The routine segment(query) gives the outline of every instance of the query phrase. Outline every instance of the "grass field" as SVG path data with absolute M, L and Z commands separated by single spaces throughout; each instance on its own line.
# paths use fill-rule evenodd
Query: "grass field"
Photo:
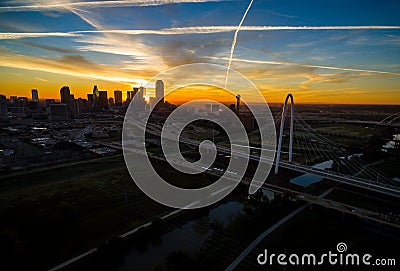
M 343 241 L 347 246 L 347 253 L 357 253 L 361 255 L 368 253 L 372 255 L 374 260 L 379 257 L 386 258 L 396 258 L 396 265 L 398 260 L 398 248 L 399 242 L 398 235 L 400 231 L 392 228 L 388 229 L 383 225 L 374 224 L 350 215 L 343 215 L 339 212 L 331 210 L 325 210 L 323 207 L 313 206 L 312 210 L 308 208 L 283 225 L 266 238 L 260 242 L 258 246 L 240 263 L 236 270 L 282 270 L 282 266 L 277 265 L 275 257 L 275 266 L 265 265 L 266 266 L 258 265 L 257 258 L 259 254 L 264 253 L 264 249 L 268 249 L 268 255 L 284 253 L 288 256 L 293 253 L 300 255 L 304 253 L 312 253 L 319 257 L 324 253 L 332 252 L 337 254 L 336 245 Z M 360 266 L 356 268 L 353 266 L 337 266 L 324 265 L 324 270 L 376 270 L 374 269 L 362 269 L 366 266 Z M 316 269 L 311 266 L 291 266 L 287 265 L 285 270 L 321 270 Z M 394 270 L 397 268 L 392 267 L 384 270 Z
M 160 205 L 146 196 L 137 188 L 126 169 L 122 155 L 87 161 L 71 163 L 67 165 L 33 169 L 23 172 L 14 172 L 0 177 L 0 218 L 0 247 L 6 259 L 2 262 L 12 265 L 17 269 L 30 270 L 40 270 L 51 267 L 60 263 L 91 248 L 96 247 L 105 241 L 166 212 L 171 209 Z M 182 176 L 175 175 L 163 166 L 163 173 L 172 175 L 177 182 L 183 182 Z M 200 182 L 204 179 L 193 177 L 192 182 Z M 157 161 L 153 164 L 157 167 Z M 21 258 L 25 261 L 16 260 Z

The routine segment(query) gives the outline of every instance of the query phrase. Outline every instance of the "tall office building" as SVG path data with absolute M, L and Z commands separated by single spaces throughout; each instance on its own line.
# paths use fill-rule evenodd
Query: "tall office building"
M 94 85 L 93 91 L 92 96 L 93 94 L 93 102 L 92 107 L 96 108 L 100 106 L 98 106 L 99 100 L 98 102 L 99 98 L 99 91 L 97 85 Z
M 139 88 L 135 87 L 133 87 L 133 91 L 131 92 L 132 100 L 139 91 Z
M 236 112 L 239 113 L 240 106 L 240 102 L 241 96 L 238 94 L 236 97 L 237 102 L 236 103 Z
M 146 103 L 144 98 L 146 90 L 144 87 L 140 87 L 138 93 L 132 96 L 136 97 L 133 100 L 133 106 L 134 110 L 140 112 L 140 111 L 144 111 L 146 108 Z M 132 94 L 135 93 L 135 88 L 133 92 Z
M 70 90 L 68 86 L 63 86 L 60 90 L 61 99 L 61 103 L 63 103 L 69 105 L 71 102 L 71 97 Z
M 37 89 L 32 89 L 32 101 L 35 102 L 39 102 L 38 91 Z
M 72 101 L 71 112 L 71 116 L 75 118 L 76 117 L 78 117 L 81 113 L 82 107 L 80 105 L 78 100 L 73 99 Z
M 114 101 L 116 106 L 118 106 L 122 105 L 122 91 L 118 90 L 115 90 L 114 93 Z
M 94 106 L 94 103 L 93 94 L 87 94 L 88 107 L 91 108 L 95 107 Z
M 146 95 L 146 87 L 145 89 L 142 85 L 139 89 L 139 96 L 142 100 Z
M 93 92 L 93 97 L 95 98 L 99 98 L 99 94 L 100 96 L 99 91 L 97 85 L 94 85 Z
M 108 102 L 107 91 L 98 91 L 99 94 L 98 99 L 98 108 L 105 109 L 109 108 L 108 107 Z
M 159 100 L 159 102 L 162 106 L 164 103 L 164 84 L 162 80 L 157 80 L 155 85 L 156 99 L 157 100 Z

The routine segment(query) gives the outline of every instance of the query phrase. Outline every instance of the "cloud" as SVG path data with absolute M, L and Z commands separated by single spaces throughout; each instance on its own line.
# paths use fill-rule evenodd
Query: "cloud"
M 232 59 L 235 47 L 237 41 L 237 37 L 241 27 L 253 3 L 253 0 L 251 0 L 240 22 L 235 31 L 234 36 L 232 43 L 230 52 L 230 56 L 228 62 L 226 74 L 225 88 L 226 88 L 228 81 L 229 74 L 229 70 L 231 66 Z
M 102 29 L 98 24 L 79 13 L 75 10 L 72 11 L 88 23 L 96 28 L 96 30 L 81 30 L 66 32 L 49 32 L 17 33 L 19 32 L 11 33 L 6 32 L 0 33 L 0 39 L 14 39 L 36 37 L 47 37 L 51 36 L 66 37 L 71 37 L 86 34 L 111 34 L 134 35 L 177 35 L 200 34 L 206 34 L 230 32 L 236 31 L 239 26 L 196 26 L 188 27 L 166 28 L 157 30 L 149 29 L 136 29 L 132 30 L 112 29 Z M 240 31 L 303 31 L 326 30 L 400 30 L 400 26 L 392 26 L 377 25 L 373 26 L 241 26 Z
M 295 16 L 282 13 L 277 12 L 272 10 L 267 10 L 269 9 L 265 10 L 267 12 L 273 15 L 274 15 L 286 18 L 294 19 L 298 19 L 300 17 Z
M 70 53 L 77 53 L 77 50 L 72 49 L 68 49 L 51 46 L 34 43 L 32 42 L 25 41 L 21 43 L 34 47 L 50 51 L 52 51 L 56 52 L 69 54 Z
M 2 32 L 4 33 L 0 33 L 0 40 L 12 40 L 24 38 L 35 38 L 54 37 L 74 37 L 79 36 L 78 34 L 70 32 L 38 32 L 24 33 L 20 33 L 16 32 L 12 33 Z
M 138 82 L 147 82 L 141 78 L 151 78 L 155 74 L 148 71 L 132 72 L 123 70 L 113 66 L 95 63 L 90 61 L 79 55 L 70 55 L 55 59 L 34 57 L 12 53 L 4 51 L 0 51 L 0 66 L 29 70 L 40 71 L 77 77 L 84 78 L 96 79 L 114 82 L 131 84 L 135 84 Z
M 172 4 L 191 3 L 219 2 L 227 0 L 146 0 L 118 0 L 112 1 L 89 1 L 71 2 L 59 1 L 55 3 L 51 3 L 40 1 L 17 1 L 23 5 L 18 5 L 4 6 L 0 7 L 0 12 L 33 11 L 60 10 L 72 8 L 74 9 L 79 8 L 108 8 L 112 7 L 147 6 L 155 6 Z
M 319 65 L 303 64 L 299 63 L 287 62 L 269 61 L 257 60 L 253 60 L 237 58 L 234 58 L 233 61 L 238 62 L 242 62 L 258 64 L 278 65 L 289 66 L 293 66 L 309 68 L 318 69 L 323 69 L 341 71 L 359 72 L 364 73 L 370 73 L 383 74 L 396 76 L 400 76 L 400 73 L 376 70 L 362 69 L 360 69 L 341 67 L 325 66 Z M 208 57 L 211 59 L 228 60 L 228 58 L 214 57 Z
M 38 77 L 35 77 L 35 79 L 43 82 L 48 82 L 48 80 Z

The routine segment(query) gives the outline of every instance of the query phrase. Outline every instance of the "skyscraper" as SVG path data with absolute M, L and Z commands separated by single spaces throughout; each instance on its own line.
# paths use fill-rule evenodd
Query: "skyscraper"
M 63 86 L 60 90 L 61 99 L 61 103 L 64 103 L 68 105 L 70 104 L 71 100 L 70 90 L 68 86 Z
M 94 107 L 94 103 L 93 94 L 87 94 L 88 106 L 89 108 L 93 108 Z
M 118 106 L 122 105 L 122 91 L 118 90 L 115 90 L 114 93 L 114 101 L 116 106 Z
M 236 97 L 237 102 L 236 105 L 236 112 L 239 113 L 240 106 L 240 102 L 241 96 L 238 94 Z
M 96 108 L 100 106 L 98 106 L 99 100 L 98 102 L 99 98 L 99 91 L 97 85 L 94 85 L 93 92 L 93 102 L 92 107 Z
M 159 102 L 162 106 L 164 103 L 164 84 L 162 80 L 157 80 L 155 85 L 156 99 L 160 101 Z
M 99 91 L 97 85 L 94 85 L 93 92 L 93 97 L 95 98 L 99 98 Z
M 139 91 L 139 88 L 135 87 L 133 87 L 133 91 L 131 92 L 132 98 L 132 100 Z
M 145 89 L 142 85 L 139 89 L 139 94 L 141 99 L 143 99 L 146 95 L 146 87 Z
M 38 90 L 34 89 L 32 89 L 32 101 L 35 102 L 39 102 L 38 94 Z
M 109 108 L 108 107 L 108 102 L 107 91 L 98 91 L 99 96 L 98 97 L 98 108 L 105 109 Z

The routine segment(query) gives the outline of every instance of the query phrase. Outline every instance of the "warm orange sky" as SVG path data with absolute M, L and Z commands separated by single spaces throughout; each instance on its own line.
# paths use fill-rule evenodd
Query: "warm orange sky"
M 329 9 L 325 1 L 308 2 L 296 1 L 254 1 L 239 31 L 238 25 L 248 5 L 248 1 L 201 0 L 161 1 L 151 4 L 133 1 L 92 2 L 63 0 L 50 2 L 39 0 L 18 0 L 11 4 L 7 2 L 0 3 L 0 94 L 31 97 L 31 89 L 39 89 L 39 99 L 60 98 L 59 89 L 67 84 L 76 97 L 86 98 L 96 84 L 100 90 L 107 90 L 110 98 L 116 89 L 126 91 L 143 84 L 161 72 L 184 64 L 197 63 L 210 63 L 227 66 L 232 55 L 231 68 L 241 73 L 257 86 L 268 102 L 282 103 L 287 93 L 293 93 L 297 103 L 374 104 L 400 104 L 400 28 L 399 23 L 400 3 L 389 1 L 378 6 L 372 1 L 362 1 L 362 5 L 350 0 L 345 10 L 339 1 L 329 2 Z M 173 102 L 204 97 L 202 88 L 191 88 L 169 100 Z M 183 74 L 189 78 L 193 74 Z
M 141 84 L 127 83 L 121 82 L 117 83 L 109 81 L 89 78 L 81 78 L 76 76 L 55 74 L 46 72 L 36 71 L 28 71 L 21 69 L 8 69 L 7 72 L 3 72 L 4 68 L 0 68 L 5 79 L 0 82 L 1 93 L 7 96 L 12 95 L 31 97 L 31 89 L 39 89 L 39 99 L 51 98 L 60 99 L 59 91 L 62 86 L 68 85 L 76 98 L 86 98 L 86 94 L 92 93 L 93 85 L 97 85 L 100 90 L 107 90 L 109 98 L 114 96 L 113 91 L 118 89 L 124 91 L 124 100 L 126 97 L 126 90 L 132 90 L 132 86 L 138 86 Z M 400 104 L 400 91 L 393 93 L 393 91 L 396 87 L 385 86 L 375 82 L 375 78 L 367 79 L 365 83 L 361 79 L 357 80 L 359 87 L 355 87 L 353 83 L 339 89 L 331 89 L 327 86 L 323 84 L 318 84 L 319 87 L 311 89 L 302 87 L 302 88 L 279 86 L 274 86 L 267 83 L 256 83 L 266 100 L 271 103 L 281 103 L 284 101 L 286 94 L 290 92 L 294 94 L 297 103 L 326 103 L 349 104 Z M 207 91 L 208 98 L 204 94 L 205 86 L 191 86 L 193 87 L 177 91 L 165 99 L 173 103 L 179 103 L 191 100 L 197 98 L 204 98 L 215 99 L 225 103 L 231 101 L 231 95 L 226 95 L 226 92 L 222 90 Z M 396 78 L 385 78 L 386 81 L 394 81 L 392 85 L 396 86 L 397 82 Z M 150 94 L 153 90 L 149 89 Z

